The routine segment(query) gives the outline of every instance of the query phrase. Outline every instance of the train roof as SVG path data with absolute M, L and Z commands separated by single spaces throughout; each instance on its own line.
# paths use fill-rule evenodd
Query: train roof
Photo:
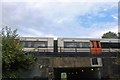
M 45 39 L 49 38 L 53 39 L 53 37 L 18 37 L 21 38 L 29 38 L 38 39 L 42 38 L 41 39 L 43 38 Z
M 114 39 L 102 38 L 64 38 L 60 37 L 56 39 L 75 39 L 88 40 L 120 40 L 120 39 Z
M 102 42 L 120 42 L 120 39 L 114 39 L 102 38 L 70 38 L 58 37 L 57 40 L 61 39 L 64 40 L 98 40 Z M 54 38 L 52 37 L 21 37 L 17 38 L 21 40 L 22 39 L 53 39 L 54 41 Z

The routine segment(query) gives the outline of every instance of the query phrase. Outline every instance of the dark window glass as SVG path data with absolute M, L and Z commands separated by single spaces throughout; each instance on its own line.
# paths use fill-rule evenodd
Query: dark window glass
M 77 47 L 76 43 L 74 42 L 64 42 L 64 47 L 67 48 L 72 48 Z
M 90 43 L 88 42 L 83 42 L 83 48 L 89 48 L 90 47 Z
M 92 65 L 98 65 L 98 63 L 97 58 L 92 58 Z
M 32 46 L 32 42 L 30 41 L 21 41 L 22 46 L 27 48 L 31 48 Z
M 31 42 L 31 46 L 33 49 L 34 45 L 34 41 Z
M 92 48 L 94 48 L 94 41 L 91 41 L 92 45 Z
M 25 42 L 21 41 L 20 42 L 23 47 L 25 47 Z
M 28 47 L 28 42 L 25 41 L 25 46 L 23 47 Z
M 119 44 L 117 43 L 110 43 L 110 48 L 120 48 L 120 42 Z
M 89 48 L 90 45 L 89 42 L 64 42 L 64 47 L 67 48 L 73 48 L 77 47 L 78 48 Z
M 47 41 L 21 41 L 22 46 L 28 48 L 47 48 Z
M 97 48 L 100 48 L 99 43 L 99 41 L 96 41 Z
M 27 44 L 27 45 L 30 49 L 32 45 L 30 44 L 33 42 L 29 41 Z
M 30 41 L 21 41 L 22 46 L 25 47 L 31 47 L 31 45 Z
M 101 42 L 101 47 L 104 48 L 110 48 L 110 44 L 107 42 Z
M 78 42 L 77 44 L 77 48 L 78 47 L 82 48 L 83 47 L 83 43 L 82 42 Z
M 35 41 L 34 43 L 34 47 L 37 48 L 46 48 L 47 46 L 47 41 Z
M 120 50 L 120 43 L 115 43 L 105 42 L 101 42 L 101 47 L 104 48 L 119 48 Z

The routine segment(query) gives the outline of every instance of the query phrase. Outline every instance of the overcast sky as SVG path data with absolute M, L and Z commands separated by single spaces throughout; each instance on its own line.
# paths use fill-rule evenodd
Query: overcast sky
M 2 27 L 7 26 L 12 27 L 10 28 L 16 29 L 17 27 L 19 35 L 22 36 L 32 36 L 37 37 L 35 36 L 42 37 L 67 37 L 94 38 L 99 38 L 101 37 L 103 33 L 110 31 L 118 33 L 118 0 L 89 0 L 89 2 L 86 0 L 42 0 L 24 0 L 26 1 L 18 0 L 2 0 L 2 21 L 0 21 L 0 25 L 2 25 Z M 1 16 L 1 12 L 0 14 Z

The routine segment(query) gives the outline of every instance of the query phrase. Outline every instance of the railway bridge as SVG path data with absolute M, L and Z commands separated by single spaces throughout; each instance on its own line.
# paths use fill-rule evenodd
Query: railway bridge
M 111 66 L 115 65 L 114 61 L 119 54 L 119 52 L 110 52 L 112 53 L 105 52 L 101 54 L 98 55 L 89 53 L 87 52 L 80 53 L 78 52 L 25 52 L 25 54 L 34 54 L 37 58 L 37 62 L 36 60 L 35 67 L 34 67 L 32 72 L 31 78 L 36 78 L 48 80 L 73 80 L 73 79 L 77 80 L 92 79 L 103 80 L 103 78 L 107 78 L 109 74 L 110 75 L 114 74 L 109 71 L 110 67 Z M 118 71 L 116 67 L 115 73 L 117 74 Z

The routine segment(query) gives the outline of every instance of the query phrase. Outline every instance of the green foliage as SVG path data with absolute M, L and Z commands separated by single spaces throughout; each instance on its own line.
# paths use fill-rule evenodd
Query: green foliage
M 108 32 L 103 34 L 102 38 L 118 38 L 116 33 L 110 31 Z
M 23 70 L 29 70 L 31 65 L 35 62 L 35 60 L 34 56 L 29 54 L 30 55 L 23 54 L 22 49 L 22 47 L 18 38 L 19 38 L 17 32 L 17 30 L 13 30 L 12 32 L 11 28 L 10 28 L 7 27 L 3 28 L 1 32 L 2 38 L 2 64 L 3 78 L 14 78 L 18 77 L 18 74 L 20 69 Z

